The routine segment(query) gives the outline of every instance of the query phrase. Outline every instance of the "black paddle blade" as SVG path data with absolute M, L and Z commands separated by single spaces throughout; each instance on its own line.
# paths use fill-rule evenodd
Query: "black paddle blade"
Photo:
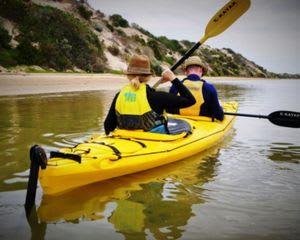
M 276 125 L 281 126 L 295 128 L 299 128 L 300 126 L 300 114 L 299 112 L 285 111 L 277 111 L 268 115 L 268 117 L 269 121 Z

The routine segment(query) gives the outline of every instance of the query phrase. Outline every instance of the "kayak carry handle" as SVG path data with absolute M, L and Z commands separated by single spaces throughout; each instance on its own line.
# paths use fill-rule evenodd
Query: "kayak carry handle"
M 35 145 L 30 148 L 30 158 L 31 162 L 30 167 L 29 178 L 28 182 L 26 195 L 25 206 L 26 215 L 29 216 L 32 208 L 35 204 L 36 191 L 40 165 L 42 169 L 45 169 L 47 165 L 47 157 L 45 152 L 43 148 L 38 145 Z
M 62 158 L 66 159 L 73 160 L 81 164 L 81 156 L 76 154 L 68 153 L 59 152 L 55 151 L 51 151 L 53 152 L 50 152 L 50 158 Z

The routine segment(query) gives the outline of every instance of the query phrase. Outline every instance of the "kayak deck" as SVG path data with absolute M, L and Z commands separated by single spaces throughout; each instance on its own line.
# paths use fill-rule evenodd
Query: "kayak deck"
M 186 158 L 202 151 L 214 145 L 220 141 L 231 128 L 235 116 L 226 116 L 222 122 L 218 121 L 213 122 L 211 118 L 195 116 L 188 116 L 171 115 L 172 118 L 185 121 L 190 127 L 190 131 L 172 135 L 144 132 L 140 131 L 116 130 L 110 135 L 98 134 L 92 136 L 87 142 L 81 143 L 71 148 L 64 148 L 57 152 L 52 153 L 47 165 L 46 169 L 40 171 L 39 179 L 45 195 L 59 194 L 81 186 L 108 179 L 153 168 Z M 237 112 L 237 102 L 231 102 L 223 105 L 224 111 Z

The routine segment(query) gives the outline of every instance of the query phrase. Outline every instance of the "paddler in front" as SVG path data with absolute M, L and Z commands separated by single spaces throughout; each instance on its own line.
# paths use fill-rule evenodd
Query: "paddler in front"
M 181 109 L 175 107 L 167 110 L 170 113 L 180 114 L 181 115 L 206 116 L 222 121 L 224 117 L 224 113 L 222 108 L 219 103 L 218 96 L 217 92 L 214 86 L 201 78 L 207 73 L 207 68 L 206 64 L 202 62 L 198 56 L 191 56 L 185 61 L 184 66 L 184 70 L 187 77 L 182 80 L 183 84 L 190 90 L 196 99 L 196 103 L 192 106 L 187 108 Z M 178 92 L 176 88 L 172 86 L 169 93 L 178 94 Z
M 129 81 L 129 84 L 123 87 L 119 93 L 117 93 L 113 100 L 107 116 L 104 122 L 105 133 L 108 134 L 116 128 L 131 130 L 141 129 L 140 130 L 158 133 L 168 133 L 168 130 L 166 120 L 164 113 L 167 108 L 185 108 L 191 106 L 197 102 L 191 93 L 169 69 L 165 70 L 162 74 L 162 82 L 171 82 L 172 86 L 178 91 L 178 95 L 165 92 L 156 91 L 147 84 L 147 83 L 151 78 L 150 62 L 148 57 L 144 55 L 135 55 L 130 59 L 127 71 L 127 77 Z

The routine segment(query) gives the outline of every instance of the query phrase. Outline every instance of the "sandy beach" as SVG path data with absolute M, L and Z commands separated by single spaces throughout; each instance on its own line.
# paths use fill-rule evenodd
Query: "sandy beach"
M 0 73 L 0 96 L 25 95 L 32 94 L 51 93 L 72 92 L 83 91 L 106 90 L 115 90 L 119 89 L 128 82 L 126 76 L 110 74 L 95 74 L 51 73 L 19 73 L 15 74 L 9 73 Z

